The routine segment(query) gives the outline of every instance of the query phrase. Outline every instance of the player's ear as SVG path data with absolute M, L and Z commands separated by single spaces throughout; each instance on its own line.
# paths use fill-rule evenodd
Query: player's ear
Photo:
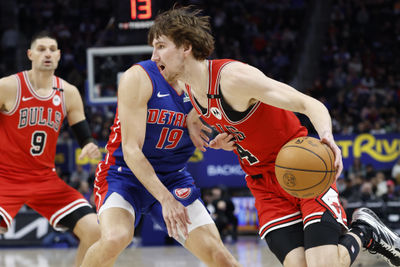
M 57 60 L 60 60 L 61 56 L 61 50 L 59 49 L 57 49 L 57 53 L 58 51 L 57 56 Z
M 189 43 L 187 42 L 183 44 L 183 49 L 185 56 L 189 55 L 192 51 L 192 45 Z
M 31 49 L 28 49 L 27 52 L 27 57 L 31 60 L 32 60 L 31 57 L 32 53 Z

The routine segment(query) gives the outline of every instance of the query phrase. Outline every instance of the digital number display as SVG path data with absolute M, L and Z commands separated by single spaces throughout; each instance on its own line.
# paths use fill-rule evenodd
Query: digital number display
M 131 19 L 134 20 L 147 20 L 152 18 L 152 1 L 150 0 L 130 0 Z
M 116 0 L 115 7 L 115 18 L 119 29 L 123 31 L 147 29 L 150 28 L 154 21 L 154 19 L 159 10 L 161 3 L 164 4 L 162 1 L 168 1 L 166 0 Z

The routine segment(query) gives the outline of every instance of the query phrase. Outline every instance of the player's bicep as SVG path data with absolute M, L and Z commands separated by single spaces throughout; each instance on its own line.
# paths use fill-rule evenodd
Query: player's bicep
M 254 99 L 273 106 L 293 111 L 300 112 L 304 111 L 305 105 L 309 102 L 309 97 L 294 89 L 293 87 L 270 78 L 256 68 L 245 64 L 235 63 L 230 66 L 229 72 L 235 75 L 226 75 L 228 78 L 226 82 L 227 86 L 225 87 L 230 87 L 232 91 L 235 95 L 249 98 L 249 100 Z M 221 82 L 223 87 L 222 81 Z
M 65 100 L 68 122 L 70 126 L 75 124 L 85 119 L 85 117 L 83 103 L 82 99 L 78 90 L 75 86 L 68 84 L 64 87 Z
M 147 104 L 152 92 L 152 84 L 146 73 L 139 66 L 135 66 L 125 72 L 120 81 L 118 89 L 118 113 L 121 126 L 122 142 L 124 153 L 128 153 L 128 150 L 142 148 L 145 139 L 147 115 Z

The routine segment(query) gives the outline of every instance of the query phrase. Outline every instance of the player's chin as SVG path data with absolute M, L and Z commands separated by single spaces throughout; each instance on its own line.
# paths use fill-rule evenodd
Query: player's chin
M 46 66 L 42 66 L 40 69 L 40 70 L 45 71 L 53 71 L 57 68 L 52 65 L 44 65 Z

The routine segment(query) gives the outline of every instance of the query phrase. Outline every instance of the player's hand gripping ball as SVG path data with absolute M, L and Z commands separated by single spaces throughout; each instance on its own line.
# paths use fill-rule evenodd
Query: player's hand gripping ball
M 331 149 L 325 144 L 324 144 L 318 139 L 311 137 L 299 137 L 290 141 L 282 147 L 277 156 L 275 164 L 275 171 L 277 179 L 281 186 L 285 191 L 293 196 L 300 198 L 313 198 L 325 192 L 335 180 L 336 171 L 334 165 L 334 155 Z

